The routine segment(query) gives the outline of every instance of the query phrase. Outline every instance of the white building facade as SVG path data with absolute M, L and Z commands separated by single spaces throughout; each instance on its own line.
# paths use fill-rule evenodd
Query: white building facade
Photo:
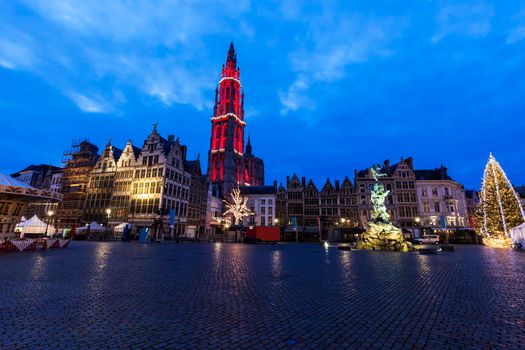
M 447 175 L 447 168 L 443 167 L 432 170 L 415 170 L 417 200 L 419 207 L 419 224 L 423 232 L 428 233 L 441 230 L 464 229 L 469 227 L 467 206 L 464 187 Z
M 273 186 L 246 186 L 241 188 L 241 195 L 247 197 L 248 197 L 248 206 L 254 214 L 254 215 L 244 219 L 245 226 L 272 226 L 277 224 L 275 218 L 276 188 Z

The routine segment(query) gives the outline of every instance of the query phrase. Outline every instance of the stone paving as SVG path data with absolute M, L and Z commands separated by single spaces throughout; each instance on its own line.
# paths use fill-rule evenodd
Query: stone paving
M 456 251 L 430 255 L 359 251 L 343 251 L 314 244 L 250 245 L 231 244 L 161 244 L 73 242 L 67 250 L 0 254 L 0 349 L 34 348 L 72 349 L 81 348 L 270 349 L 415 348 L 516 349 L 525 347 L 525 253 L 472 246 L 456 246 Z

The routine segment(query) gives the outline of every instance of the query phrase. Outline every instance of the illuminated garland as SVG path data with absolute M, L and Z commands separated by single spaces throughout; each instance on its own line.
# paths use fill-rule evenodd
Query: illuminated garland
M 232 199 L 232 203 L 226 201 L 224 202 L 227 209 L 224 213 L 223 216 L 227 217 L 229 215 L 233 215 L 234 219 L 235 225 L 238 225 L 240 221 L 243 217 L 249 216 L 254 214 L 247 206 L 248 197 L 242 197 L 240 194 L 240 190 L 238 187 L 233 190 L 231 195 Z
M 232 80 L 238 83 L 240 88 L 242 86 L 240 80 L 237 79 L 232 77 L 223 77 L 219 82 L 220 85 L 223 81 L 228 80 Z
M 242 121 L 236 114 L 232 113 L 227 113 L 227 114 L 214 117 L 211 118 L 212 121 L 218 121 L 224 119 L 226 119 L 231 116 L 232 118 L 233 116 L 235 120 L 242 125 L 246 125 L 246 122 Z

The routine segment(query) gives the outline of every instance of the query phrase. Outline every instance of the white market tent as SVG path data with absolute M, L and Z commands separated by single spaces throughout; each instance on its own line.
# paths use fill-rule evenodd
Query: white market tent
M 129 230 L 132 226 L 132 225 L 128 223 L 122 223 L 114 227 L 113 231 L 115 232 L 113 233 L 123 233 L 125 229 L 126 226 L 128 226 Z
M 89 228 L 89 232 L 101 232 L 105 230 L 105 228 L 101 225 L 94 221 L 87 225 L 83 226 L 79 228 L 77 228 L 76 232 L 80 234 L 85 234 L 88 232 L 88 228 Z
M 54 234 L 56 228 L 52 225 L 48 225 L 37 217 L 35 214 L 33 217 L 27 220 L 21 222 L 15 227 L 15 232 L 20 232 L 22 239 L 25 234 L 45 234 L 47 226 L 47 234 L 50 235 Z
M 522 224 L 518 226 L 511 229 L 510 232 L 511 239 L 516 242 L 521 243 L 522 246 L 525 247 L 525 223 L 522 223 Z

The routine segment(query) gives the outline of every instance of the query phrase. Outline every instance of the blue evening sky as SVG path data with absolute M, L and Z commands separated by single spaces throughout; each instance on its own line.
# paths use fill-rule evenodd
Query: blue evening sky
M 230 41 L 234 39 L 246 100 L 247 133 L 251 135 L 254 153 L 265 159 L 267 183 L 293 173 L 313 179 L 321 187 L 328 176 L 331 180 L 353 177 L 353 171 L 390 158 L 392 162 L 413 155 L 416 168 L 448 167 L 450 175 L 470 188 L 479 188 L 483 168 L 491 150 L 516 185 L 525 183 L 525 1 L 517 1 L 321 1 L 189 1 L 8 0 L 0 1 L 0 107 L 1 133 L 0 172 L 11 173 L 33 163 L 59 163 L 73 139 L 87 138 L 102 148 L 109 138 L 121 149 L 129 138 L 140 147 L 156 121 L 162 135 L 175 134 L 186 144 L 193 159 L 199 152 L 206 170 L 214 92 Z

